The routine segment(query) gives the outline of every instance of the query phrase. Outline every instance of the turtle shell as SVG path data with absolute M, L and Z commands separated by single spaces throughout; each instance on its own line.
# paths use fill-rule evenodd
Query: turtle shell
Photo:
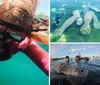
M 0 23 L 6 23 L 3 25 L 8 25 L 9 22 L 10 25 L 14 25 L 16 29 L 17 31 L 17 29 L 20 30 L 24 30 L 28 28 L 32 25 L 32 22 L 34 18 L 34 14 L 37 4 L 37 0 L 2 0 L 2 2 L 0 4 Z

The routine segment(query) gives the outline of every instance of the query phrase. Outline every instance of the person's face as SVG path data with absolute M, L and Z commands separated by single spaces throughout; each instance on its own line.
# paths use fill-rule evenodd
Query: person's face
M 85 62 L 89 62 L 88 61 L 85 57 L 84 60 Z
M 66 58 L 66 62 L 69 62 L 69 58 Z
M 78 62 L 79 64 L 80 59 L 81 58 L 77 57 L 75 59 L 77 64 Z

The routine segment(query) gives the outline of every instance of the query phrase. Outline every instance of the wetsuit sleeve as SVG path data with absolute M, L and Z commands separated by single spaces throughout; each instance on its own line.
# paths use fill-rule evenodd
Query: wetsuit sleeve
M 24 52 L 34 63 L 35 61 L 36 65 L 38 65 L 43 72 L 48 75 L 49 71 L 49 62 L 48 53 L 45 51 L 39 46 L 34 42 L 32 42 L 25 50 L 24 48 Z
M 25 39 L 25 41 L 24 39 L 21 43 L 13 42 L 11 45 L 12 47 L 10 51 L 11 54 L 14 54 L 20 50 L 26 54 L 40 69 L 47 75 L 49 74 L 49 60 L 48 53 L 45 51 L 33 41 L 31 43 L 30 40 L 27 36 Z

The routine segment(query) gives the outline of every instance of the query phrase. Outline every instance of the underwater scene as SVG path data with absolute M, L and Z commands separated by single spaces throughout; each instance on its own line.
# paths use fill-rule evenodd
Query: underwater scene
M 49 83 L 49 35 L 48 31 L 49 25 L 49 1 L 47 0 L 0 0 L 0 85 L 48 85 Z
M 96 45 L 96 44 L 67 44 L 52 44 L 51 47 L 51 56 L 50 56 L 51 58 L 50 63 L 51 61 L 50 65 L 51 67 L 50 70 L 51 68 L 50 75 L 50 85 L 100 85 L 100 52 L 99 54 L 100 50 L 100 44 Z M 58 49 L 59 48 L 61 49 Z
M 51 42 L 100 42 L 100 32 L 99 34 L 100 28 L 100 0 L 51 0 L 50 3 L 50 15 L 51 13 L 50 22 L 51 25 L 50 29 L 50 33 L 51 31 L 50 36 Z
M 31 60 L 27 55 L 21 52 L 16 53 L 15 55 L 13 55 L 11 59 L 4 61 L 0 61 L 0 85 L 39 85 L 43 84 L 44 85 L 48 85 L 49 79 L 47 75 Z M 44 50 L 48 52 L 48 46 L 42 44 L 42 46 L 40 43 L 40 45 Z

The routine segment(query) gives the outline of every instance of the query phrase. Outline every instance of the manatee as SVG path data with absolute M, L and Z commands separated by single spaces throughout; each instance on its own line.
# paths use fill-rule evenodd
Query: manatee
M 53 33 L 55 34 L 54 37 L 58 37 L 62 35 L 65 30 L 66 29 L 74 23 L 79 16 L 80 18 L 80 14 L 79 10 L 74 10 L 73 12 L 73 16 L 72 16 L 66 20 L 62 26 L 60 26 L 62 27 L 58 29 Z
M 64 63 L 61 63 L 57 64 L 51 64 L 51 70 L 50 74 L 51 78 L 50 76 L 51 80 L 51 83 L 50 81 L 51 85 L 68 85 L 68 83 L 71 85 L 79 85 L 83 83 L 86 79 L 89 73 L 89 71 L 85 68 L 79 65 Z M 60 83 L 65 82 L 62 84 Z
M 89 4 L 88 3 L 88 7 L 93 10 L 97 12 L 100 12 L 100 9 L 96 8 L 96 7 Z
M 82 25 L 83 24 L 83 20 L 82 17 L 78 17 L 76 21 L 77 26 L 78 25 Z
M 93 11 L 90 11 L 93 18 L 94 24 L 93 25 L 95 29 L 100 29 L 100 23 L 98 19 L 98 18 Z
M 85 15 L 88 11 L 89 13 L 89 9 L 87 5 L 83 5 L 82 8 L 83 15 Z
M 80 29 L 81 34 L 87 35 L 88 34 L 92 31 L 91 30 L 90 24 L 92 20 L 92 15 L 90 11 L 88 12 L 84 15 L 84 23 Z

